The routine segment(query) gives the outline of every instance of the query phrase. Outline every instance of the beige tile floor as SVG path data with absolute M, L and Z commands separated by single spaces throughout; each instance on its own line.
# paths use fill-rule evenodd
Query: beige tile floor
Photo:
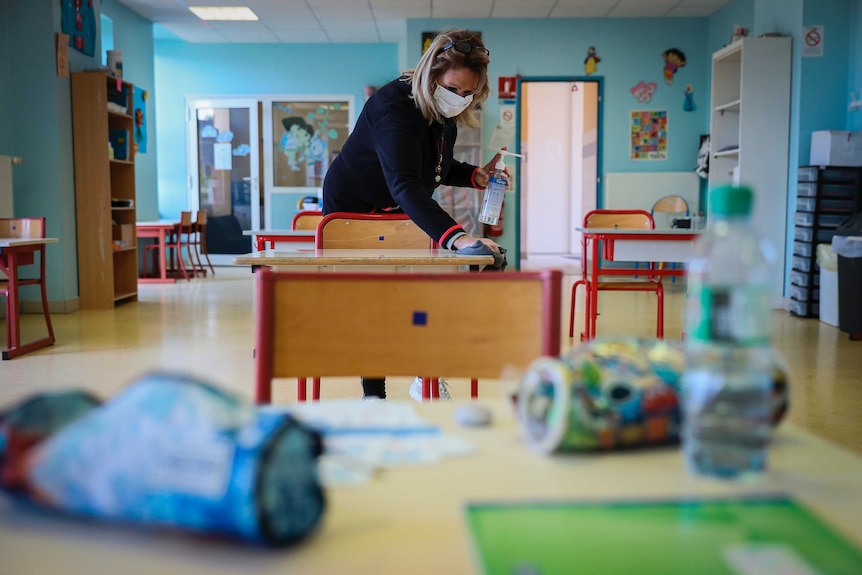
M 254 290 L 252 277 L 247 268 L 219 267 L 216 276 L 172 285 L 139 285 L 139 301 L 105 311 L 87 311 L 53 315 L 57 343 L 52 347 L 0 364 L 0 409 L 39 390 L 77 386 L 108 397 L 139 376 L 154 370 L 182 371 L 252 399 Z M 790 369 L 791 397 L 790 420 L 862 454 L 862 342 L 850 342 L 846 333 L 814 319 L 798 319 L 783 311 L 775 311 L 775 344 Z M 606 293 L 601 295 L 598 334 L 654 335 L 655 304 L 649 294 Z M 666 338 L 679 338 L 684 283 L 668 284 L 666 299 Z M 324 379 L 323 398 L 357 397 L 361 394 L 357 378 Z M 578 343 L 568 338 L 569 294 L 576 262 L 561 262 L 566 274 L 563 291 L 563 340 L 565 348 Z M 410 380 L 406 378 L 390 378 L 387 391 L 391 398 L 406 399 Z M 275 387 L 274 402 L 295 401 L 295 383 L 286 381 Z M 25 337 L 43 332 L 40 315 L 25 315 L 23 320 Z M 498 396 L 501 391 L 498 381 L 480 383 L 480 396 Z M 466 381 L 452 380 L 452 393 L 456 398 L 469 396 Z M 583 300 L 579 298 L 575 325 L 581 326 Z M 550 263 L 542 262 L 524 267 L 541 267 Z M 0 334 L 6 330 L 0 319 Z

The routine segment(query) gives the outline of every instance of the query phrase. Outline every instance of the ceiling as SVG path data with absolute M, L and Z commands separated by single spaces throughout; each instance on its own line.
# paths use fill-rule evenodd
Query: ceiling
M 402 42 L 406 40 L 406 20 L 410 19 L 527 18 L 682 18 L 710 16 L 733 0 L 115 0 L 148 20 L 160 25 L 177 37 L 190 43 L 363 43 Z M 248 6 L 261 20 L 253 22 L 234 22 L 202 21 L 187 9 L 191 6 Z

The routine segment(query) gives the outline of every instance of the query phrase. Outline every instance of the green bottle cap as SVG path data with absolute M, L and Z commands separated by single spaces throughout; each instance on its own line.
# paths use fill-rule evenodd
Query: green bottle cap
M 731 186 L 729 185 L 716 188 L 712 190 L 709 199 L 710 210 L 712 214 L 725 216 L 742 215 L 748 215 L 751 211 L 753 200 L 753 192 L 751 188 L 746 186 Z

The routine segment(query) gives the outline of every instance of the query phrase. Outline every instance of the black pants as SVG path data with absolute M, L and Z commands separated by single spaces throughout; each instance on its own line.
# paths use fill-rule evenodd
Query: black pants
M 362 377 L 362 384 L 364 397 L 377 397 L 382 399 L 386 399 L 385 384 L 385 378 L 370 378 Z

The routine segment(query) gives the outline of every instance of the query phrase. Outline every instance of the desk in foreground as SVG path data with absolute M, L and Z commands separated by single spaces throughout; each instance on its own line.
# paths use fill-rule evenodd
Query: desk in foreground
M 747 494 L 786 493 L 855 545 L 862 546 L 862 524 L 857 515 L 862 506 L 862 458 L 790 425 L 780 425 L 770 454 L 770 469 L 759 482 L 746 484 L 693 477 L 684 471 L 682 457 L 675 447 L 599 454 L 546 457 L 530 451 L 524 444 L 509 406 L 501 400 L 490 402 L 497 418 L 490 428 L 463 429 L 455 423 L 454 411 L 460 402 L 415 405 L 418 415 L 476 446 L 475 454 L 427 466 L 412 466 L 384 471 L 367 485 L 327 489 L 328 507 L 318 534 L 294 548 L 272 551 L 180 537 L 175 532 L 159 533 L 52 516 L 0 501 L 0 553 L 4 573 L 99 573 L 200 575 L 278 573 L 464 573 L 479 572 L 466 517 L 467 505 L 485 502 L 629 500 L 743 496 Z M 627 552 L 623 541 L 617 551 Z
M 375 266 L 379 265 L 390 266 L 471 266 L 492 265 L 495 259 L 490 255 L 463 255 L 447 250 L 417 249 L 387 249 L 383 250 L 363 249 L 323 249 L 319 250 L 293 251 L 265 250 L 235 257 L 232 262 L 237 265 L 268 266 Z

